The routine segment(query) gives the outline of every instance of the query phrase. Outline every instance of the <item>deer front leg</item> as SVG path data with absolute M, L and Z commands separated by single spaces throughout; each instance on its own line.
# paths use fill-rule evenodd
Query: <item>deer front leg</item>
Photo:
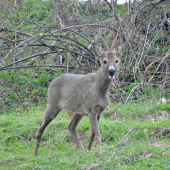
M 88 150 L 92 149 L 91 148 L 91 146 L 93 142 L 94 137 L 96 137 L 99 149 L 101 149 L 101 138 L 100 131 L 98 125 L 98 120 L 100 119 L 100 115 L 92 114 L 90 114 L 89 117 L 91 123 L 92 131 L 91 137 L 90 140 L 88 147 Z
M 80 141 L 79 141 L 76 130 L 77 125 L 80 120 L 81 120 L 82 116 L 83 115 L 80 115 L 76 114 L 71 121 L 71 122 L 68 128 L 73 138 L 79 149 L 83 151 L 84 153 L 84 148 Z

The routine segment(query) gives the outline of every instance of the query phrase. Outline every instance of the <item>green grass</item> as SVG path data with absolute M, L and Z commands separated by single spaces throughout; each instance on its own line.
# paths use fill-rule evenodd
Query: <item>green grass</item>
M 33 155 L 35 143 L 35 138 L 39 124 L 43 116 L 44 106 L 40 107 L 32 107 L 28 112 L 20 108 L 11 109 L 10 113 L 5 113 L 0 115 L 0 169 L 3 170 L 32 169 L 36 170 L 57 169 L 96 169 L 107 170 L 114 169 L 119 170 L 140 169 L 151 169 L 155 170 L 170 169 L 170 134 L 169 125 L 170 111 L 169 104 L 164 105 L 160 105 L 145 103 L 140 104 L 122 105 L 110 105 L 109 109 L 105 112 L 103 114 L 99 123 L 100 130 L 102 138 L 102 149 L 99 153 L 96 142 L 93 143 L 92 151 L 83 153 L 76 148 L 67 127 L 68 127 L 70 121 L 68 118 L 67 113 L 60 113 L 57 117 L 47 128 L 43 134 L 38 156 Z M 79 124 L 77 129 L 81 141 L 86 149 L 87 147 L 90 136 L 90 123 L 88 117 L 84 117 Z M 152 116 L 156 118 L 152 122 Z M 167 117 L 162 117 L 166 114 Z

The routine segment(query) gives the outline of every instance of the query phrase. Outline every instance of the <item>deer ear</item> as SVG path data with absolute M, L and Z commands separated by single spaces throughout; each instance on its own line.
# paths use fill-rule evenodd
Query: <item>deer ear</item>
M 122 46 L 119 46 L 117 50 L 118 53 L 120 54 L 122 51 Z
M 120 56 L 124 53 L 125 49 L 125 45 L 122 45 L 118 47 L 117 52 L 119 55 Z
M 103 47 L 100 47 L 99 50 L 99 54 L 102 56 L 105 51 L 101 48 Z
M 105 54 L 104 53 L 101 55 L 102 59 L 104 59 L 105 58 Z

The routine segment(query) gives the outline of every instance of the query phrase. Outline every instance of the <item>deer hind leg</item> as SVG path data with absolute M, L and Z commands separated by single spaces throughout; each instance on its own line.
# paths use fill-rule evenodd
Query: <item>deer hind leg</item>
M 99 148 L 100 150 L 101 148 L 101 138 L 100 131 L 98 126 L 98 122 L 100 118 L 100 115 L 92 114 L 90 114 L 89 117 L 91 124 L 92 129 L 90 141 L 88 146 L 88 150 L 90 150 L 94 139 L 94 137 L 96 137 Z
M 81 115 L 76 114 L 71 121 L 71 122 L 68 128 L 73 138 L 79 149 L 83 151 L 84 153 L 84 148 L 80 141 L 79 140 L 77 135 L 76 128 L 78 123 L 81 119 L 83 116 Z
M 37 135 L 36 138 L 37 141 L 36 142 L 35 150 L 34 151 L 34 155 L 37 155 L 38 154 L 38 150 L 40 143 L 41 137 L 44 131 L 47 126 L 58 114 L 60 110 L 61 109 L 54 107 L 56 108 L 47 106 L 47 110 L 46 108 L 44 116 L 43 118 L 38 129 Z

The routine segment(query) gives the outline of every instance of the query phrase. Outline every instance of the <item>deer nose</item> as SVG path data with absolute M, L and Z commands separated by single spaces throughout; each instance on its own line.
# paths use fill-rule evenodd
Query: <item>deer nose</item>
M 110 75 L 111 73 L 114 74 L 115 72 L 115 70 L 114 69 L 110 69 L 109 71 Z
M 110 69 L 109 72 L 110 75 L 113 76 L 115 72 L 115 70 L 114 69 Z

